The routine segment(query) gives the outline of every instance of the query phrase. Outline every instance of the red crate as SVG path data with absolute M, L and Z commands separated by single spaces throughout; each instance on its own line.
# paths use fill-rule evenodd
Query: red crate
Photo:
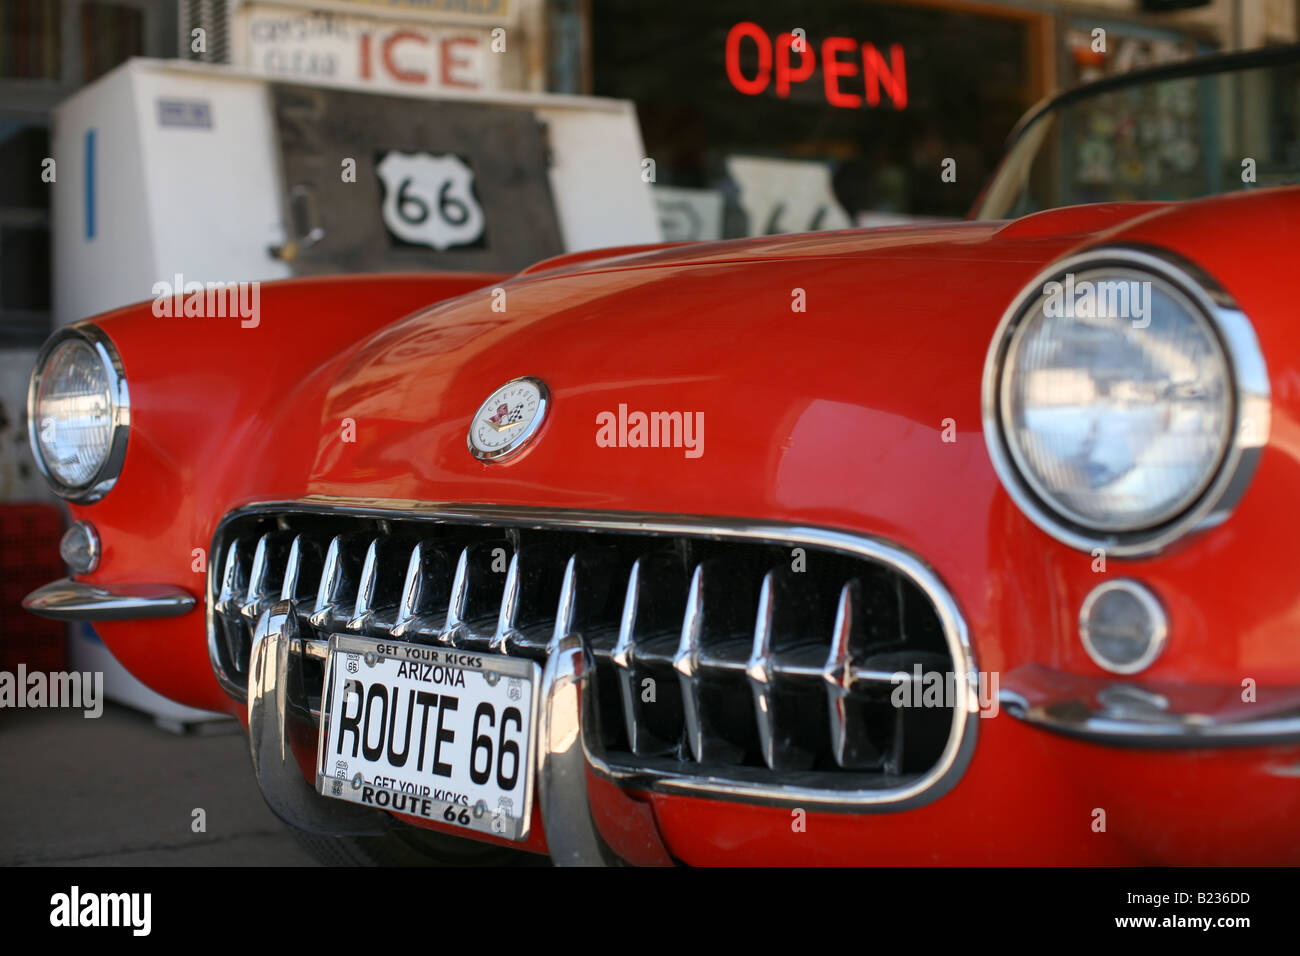
M 0 504 L 0 670 L 13 671 L 20 662 L 30 671 L 61 671 L 66 669 L 66 624 L 38 617 L 24 610 L 20 601 L 33 590 L 67 574 L 57 549 L 64 527 L 63 513 L 57 506 L 42 504 Z

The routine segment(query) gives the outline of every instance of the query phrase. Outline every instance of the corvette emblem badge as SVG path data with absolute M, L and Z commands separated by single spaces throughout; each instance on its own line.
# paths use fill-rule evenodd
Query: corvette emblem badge
M 479 407 L 472 420 L 468 434 L 468 448 L 473 455 L 483 461 L 501 461 L 516 454 L 528 443 L 541 427 L 549 407 L 549 390 L 541 380 L 533 377 L 522 377 L 513 380 L 500 387 Z

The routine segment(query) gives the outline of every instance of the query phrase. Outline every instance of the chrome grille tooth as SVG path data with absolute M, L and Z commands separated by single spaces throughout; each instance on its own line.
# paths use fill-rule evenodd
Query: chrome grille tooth
M 854 697 L 853 690 L 861 684 L 874 684 L 881 690 L 894 687 L 893 671 L 855 663 L 868 653 L 872 645 L 864 619 L 864 611 L 869 605 L 864 580 L 855 577 L 844 584 L 840 593 L 830 647 L 822 673 L 827 699 L 831 748 L 831 755 L 837 766 L 846 769 L 878 767 L 890 772 L 890 761 L 901 758 L 890 741 L 873 742 L 866 728 L 865 713 L 867 708 L 885 706 L 880 700 L 873 703 Z M 895 708 L 891 710 L 891 720 L 902 720 L 902 711 Z M 874 582 L 879 591 L 880 582 Z
M 855 592 L 858 587 L 856 579 L 844 584 L 840 592 L 831 644 L 823 672 L 828 701 L 832 755 L 837 765 L 843 767 L 847 766 L 848 721 L 847 712 L 847 697 L 853 681 L 851 644 L 854 614 L 858 603 L 855 599 Z
M 394 623 L 393 632 L 395 636 L 399 635 L 407 625 L 416 619 L 424 592 L 423 557 L 422 551 L 426 542 L 418 542 L 413 546 L 407 565 L 398 613 Z
M 611 662 L 621 669 L 631 669 L 634 653 L 633 630 L 640 593 L 640 578 L 643 559 L 638 557 L 633 563 L 629 572 L 625 595 L 617 640 L 611 653 Z
M 253 597 L 265 591 L 267 579 L 269 574 L 268 557 L 272 532 L 268 532 L 260 536 L 255 547 L 249 579 L 249 597 Z
M 501 590 L 499 612 L 491 647 L 503 653 L 541 656 L 553 644 L 556 633 L 580 633 L 588 649 L 592 650 L 587 630 L 600 623 L 592 613 L 598 610 L 596 596 L 604 593 L 605 579 L 592 551 L 575 551 L 556 542 L 526 541 L 513 552 Z
M 573 632 L 575 624 L 577 585 L 577 554 L 570 556 L 566 563 L 557 605 L 555 625 L 547 650 L 548 655 L 557 651 L 562 640 Z M 511 584 L 507 583 L 507 594 Z
M 255 624 L 260 612 L 259 606 L 264 595 L 268 571 L 268 555 L 271 533 L 267 532 L 259 537 L 255 546 L 248 582 L 246 602 L 240 607 L 240 614 L 251 624 Z
M 247 596 L 248 579 L 247 575 L 248 567 L 243 563 L 241 553 L 247 542 L 242 539 L 235 539 L 229 544 L 223 569 L 221 587 L 217 601 L 216 610 L 224 616 L 237 615 Z
M 279 600 L 293 600 L 296 596 L 298 581 L 301 572 L 303 535 L 296 535 L 291 542 L 288 556 L 286 562 L 285 572 L 279 596 Z
M 681 687 L 687 743 L 696 762 L 703 762 L 705 755 L 705 747 L 701 707 L 700 681 L 698 671 L 704 608 L 703 604 L 704 576 L 704 565 L 697 565 L 692 576 L 679 644 L 673 660 L 673 666 L 678 675 Z
M 325 555 L 314 608 L 309 620 L 314 627 L 320 628 L 327 624 L 328 615 L 336 602 L 341 583 L 341 563 L 342 535 L 335 535 L 331 540 Z
M 760 593 L 751 652 L 746 665 L 745 672 L 751 688 L 754 710 L 762 756 L 769 769 L 777 769 L 777 749 L 772 696 L 773 671 L 772 634 L 773 627 L 774 577 L 770 570 L 763 578 Z
M 504 578 L 510 567 L 508 556 L 505 565 L 497 566 L 503 556 L 512 555 L 515 549 L 513 540 L 491 538 L 472 543 L 463 549 L 459 558 L 446 620 L 438 638 L 442 642 L 458 647 L 488 649 L 497 632 L 504 593 Z
M 748 738 L 755 737 L 751 693 L 744 674 L 752 642 L 753 617 L 758 588 L 747 586 L 754 580 L 745 576 L 749 569 L 735 569 L 713 557 L 695 567 L 683 620 L 683 629 L 672 665 L 678 673 L 687 741 L 697 763 L 737 765 L 753 747 Z
M 494 652 L 508 653 L 508 642 L 514 631 L 516 619 L 519 610 L 520 594 L 520 553 L 516 550 L 512 555 L 507 569 L 496 627 L 489 643 L 489 649 Z
M 383 531 L 368 544 L 358 583 L 356 600 L 352 614 L 346 625 L 348 630 L 374 636 L 390 636 L 399 615 L 405 582 L 410 563 L 407 549 L 414 541 L 408 534 Z
M 830 605 L 824 582 L 815 582 L 781 564 L 766 572 L 760 585 L 752 639 L 744 671 L 750 689 L 759 754 L 770 771 L 803 771 L 811 769 L 826 745 L 824 724 L 819 718 L 824 697 L 820 686 L 822 646 L 814 635 L 830 626 Z
M 438 541 L 426 539 L 416 542 L 412 547 L 390 633 L 395 638 L 412 636 L 437 638 L 445 629 L 450 596 L 452 574 L 444 547 Z
M 353 615 L 358 590 L 359 562 L 356 549 L 367 537 L 361 534 L 338 534 L 331 539 L 325 557 L 313 610 L 308 620 L 311 625 L 319 630 L 333 630 L 343 627 Z
M 380 538 L 376 538 L 370 542 L 367 548 L 358 585 L 356 603 L 354 609 L 354 619 L 360 618 L 374 609 L 377 581 Z
M 612 644 L 606 644 L 605 660 L 618 687 L 616 707 L 612 702 L 608 718 L 623 727 L 628 750 L 638 756 L 666 756 L 683 750 L 685 737 L 680 675 L 673 670 L 686 608 L 688 577 L 679 557 L 661 551 L 639 555 L 627 571 L 617 630 Z M 666 629 L 675 628 L 675 639 Z M 648 688 L 654 691 L 646 698 Z
M 641 753 L 641 743 L 638 730 L 636 676 L 633 669 L 635 650 L 633 642 L 633 635 L 640 593 L 641 558 L 636 558 L 629 573 L 617 641 L 610 656 L 611 663 L 616 667 L 623 709 L 625 730 L 630 750 L 635 754 Z
M 281 590 L 283 576 L 287 562 L 286 541 L 291 548 L 293 533 L 283 530 L 273 530 L 260 535 L 255 546 L 249 575 L 246 599 L 239 611 L 250 626 L 255 625 L 263 610 L 275 601 Z
M 468 601 L 469 581 L 470 548 L 466 546 L 460 551 L 452 582 L 445 624 L 437 636 L 440 642 L 455 646 L 456 633 L 466 624 L 464 617 Z
M 608 660 L 610 650 L 616 637 L 626 591 L 619 585 L 627 567 L 626 557 L 620 557 L 613 549 L 601 546 L 570 551 L 565 563 L 566 571 L 572 565 L 575 585 L 567 600 L 557 605 L 557 614 L 568 616 L 571 630 L 584 633 L 588 631 L 599 634 L 599 640 L 588 645 L 594 647 L 600 645 L 602 659 Z
M 322 551 L 318 540 L 310 535 L 296 534 L 291 541 L 288 554 L 285 560 L 285 572 L 280 591 L 280 600 L 291 600 L 299 614 L 309 614 L 314 606 L 319 588 L 323 559 Z
M 248 539 L 234 538 L 228 547 L 221 580 L 221 586 L 214 608 L 218 631 L 213 637 L 214 652 L 223 660 L 223 666 L 233 673 L 242 677 L 246 675 L 248 655 L 251 645 L 252 632 L 241 613 L 248 591 L 248 574 L 251 561 L 246 555 Z
M 378 571 L 378 551 L 380 539 L 376 536 L 367 547 L 358 584 L 355 602 L 352 613 L 345 625 L 346 629 L 352 631 L 361 631 L 372 615 Z

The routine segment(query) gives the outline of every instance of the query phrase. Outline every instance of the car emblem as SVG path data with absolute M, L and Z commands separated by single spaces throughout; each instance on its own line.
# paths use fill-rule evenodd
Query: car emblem
M 500 461 L 519 452 L 537 432 L 544 420 L 549 404 L 549 390 L 541 380 L 533 377 L 521 377 L 507 383 L 495 391 L 477 410 L 470 425 L 467 444 L 473 456 L 485 461 Z

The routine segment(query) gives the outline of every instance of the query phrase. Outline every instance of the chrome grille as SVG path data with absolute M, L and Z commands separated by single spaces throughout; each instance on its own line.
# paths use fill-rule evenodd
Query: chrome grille
M 788 786 L 867 794 L 882 794 L 881 803 L 932 786 L 964 762 L 973 743 L 973 668 L 964 627 L 950 599 L 924 565 L 899 550 L 871 539 L 805 528 L 740 526 L 708 519 L 484 508 L 387 510 L 293 504 L 238 511 L 223 521 L 214 542 L 209 587 L 209 641 L 214 669 L 228 693 L 244 697 L 253 628 L 260 614 L 275 601 L 292 600 L 301 629 L 307 706 L 316 712 L 329 634 L 350 633 L 523 656 L 544 663 L 548 646 L 566 634 L 580 634 L 596 665 L 594 727 L 585 730 L 602 748 L 592 759 L 611 776 L 639 786 L 712 790 L 743 799 Z M 913 682 L 915 670 L 954 676 L 959 698 L 931 707 L 896 707 L 890 698 L 899 682 Z

